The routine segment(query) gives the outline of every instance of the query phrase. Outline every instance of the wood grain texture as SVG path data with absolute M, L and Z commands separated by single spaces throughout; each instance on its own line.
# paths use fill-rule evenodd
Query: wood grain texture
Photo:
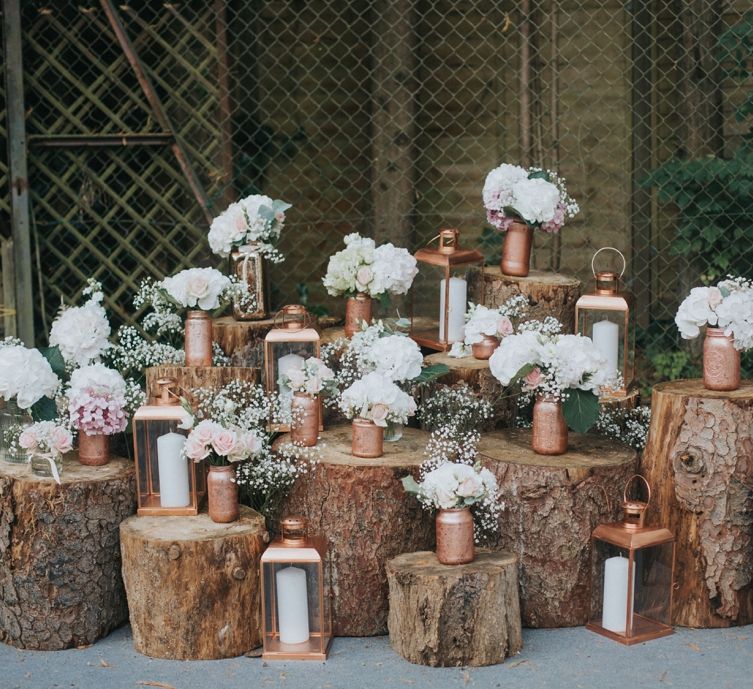
M 673 620 L 675 624 L 694 627 L 725 627 L 753 623 L 753 382 L 745 380 L 737 391 L 717 392 L 706 390 L 700 380 L 684 380 L 659 384 L 653 388 L 651 425 L 641 469 L 653 488 L 651 517 L 655 523 L 668 527 L 677 537 Z
M 274 317 L 255 321 L 239 321 L 230 316 L 213 319 L 213 339 L 231 359 L 232 366 L 263 368 L 264 356 L 264 339 L 266 335 L 274 326 Z
M 258 382 L 260 377 L 260 369 L 247 367 L 194 367 L 159 366 L 146 368 L 146 378 L 147 392 L 150 398 L 158 395 L 157 381 L 162 378 L 170 378 L 176 381 L 179 393 L 191 401 L 190 391 L 201 387 L 218 390 L 234 380 L 239 380 L 251 382 Z

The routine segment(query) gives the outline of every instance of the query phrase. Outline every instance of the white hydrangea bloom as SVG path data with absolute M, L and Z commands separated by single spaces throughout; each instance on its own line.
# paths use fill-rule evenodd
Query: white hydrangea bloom
M 535 365 L 541 363 L 542 348 L 538 333 L 531 331 L 520 333 L 512 335 L 504 339 L 489 360 L 490 371 L 504 386 L 509 385 L 514 378 L 523 367 L 530 364 Z
M 703 287 L 695 287 L 681 304 L 675 318 L 675 322 L 683 339 L 692 339 L 700 335 L 700 328 L 706 325 L 717 326 L 717 315 L 711 304 L 712 300 L 718 303 L 722 299 L 717 300 L 717 296 L 721 297 L 721 293 L 715 288 Z M 713 288 L 717 292 L 712 292 Z
M 520 180 L 512 188 L 513 201 L 509 204 L 528 224 L 541 223 L 546 223 L 554 219 L 560 202 L 560 191 L 556 185 L 541 178 Z
M 54 398 L 60 385 L 60 381 L 47 360 L 37 349 L 28 349 L 19 345 L 0 347 L 0 395 L 7 401 L 15 398 L 18 406 L 22 409 L 28 409 L 43 397 Z
M 347 418 L 359 417 L 373 421 L 377 426 L 386 427 L 388 421 L 399 423 L 406 423 L 409 416 L 413 416 L 416 411 L 416 404 L 413 398 L 402 390 L 385 375 L 375 372 L 371 372 L 348 387 L 340 396 L 340 407 Z
M 67 366 L 84 366 L 99 359 L 108 346 L 108 340 L 111 330 L 105 309 L 99 302 L 92 299 L 82 306 L 64 308 L 52 324 L 49 339 L 50 345 L 58 347 Z
M 394 382 L 400 382 L 412 380 L 420 375 L 423 364 L 423 358 L 419 346 L 409 337 L 402 335 L 391 335 L 377 339 L 373 342 L 367 351 L 365 358 L 374 368 L 376 372 L 384 375 Z
M 485 180 L 482 193 L 485 209 L 500 211 L 513 203 L 514 198 L 512 190 L 516 183 L 527 179 L 527 173 L 525 169 L 519 166 L 510 164 L 503 164 L 489 172 Z

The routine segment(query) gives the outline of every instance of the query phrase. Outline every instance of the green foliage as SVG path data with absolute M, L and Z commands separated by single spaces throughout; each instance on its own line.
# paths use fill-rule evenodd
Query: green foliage
M 487 265 L 495 265 L 499 263 L 501 259 L 502 249 L 505 234 L 488 226 L 485 226 L 482 231 L 478 247 L 482 254 Z
M 585 433 L 595 424 L 598 419 L 600 410 L 599 398 L 593 392 L 577 389 L 568 390 L 562 406 L 565 419 L 569 428 L 579 433 Z
M 311 304 L 310 299 L 310 294 L 308 284 L 303 282 L 297 284 L 296 287 L 298 294 L 298 302 L 302 305 L 312 314 L 320 317 L 328 315 L 328 311 L 325 306 Z
M 410 381 L 413 384 L 424 385 L 444 376 L 450 371 L 449 367 L 443 364 L 432 364 L 423 368 L 419 376 Z

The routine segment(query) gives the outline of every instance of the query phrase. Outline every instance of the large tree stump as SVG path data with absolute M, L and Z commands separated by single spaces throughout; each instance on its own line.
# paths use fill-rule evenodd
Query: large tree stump
M 58 650 L 94 643 L 127 620 L 128 614 L 122 579 L 118 529 L 121 522 L 135 512 L 136 502 L 133 462 L 112 456 L 108 465 L 96 467 L 79 465 L 75 454 L 64 461 L 60 484 L 31 474 L 29 466 L 0 463 L 0 641 L 25 649 Z
M 239 656 L 261 645 L 260 557 L 269 539 L 262 516 L 250 508 L 242 507 L 239 521 L 227 524 L 217 524 L 205 513 L 190 517 L 134 517 L 121 524 L 121 540 L 123 571 L 135 648 L 139 652 L 152 657 L 175 659 L 215 659 Z
M 184 395 L 191 401 L 190 391 L 199 388 L 220 389 L 232 381 L 239 380 L 255 383 L 259 381 L 259 369 L 246 367 L 184 367 L 164 365 L 146 368 L 146 385 L 147 393 L 150 398 L 157 396 L 159 392 L 157 382 L 160 378 L 170 378 L 176 381 L 179 394 Z
M 479 448 L 481 461 L 496 475 L 504 508 L 500 517 L 500 531 L 494 547 L 515 553 L 519 557 L 523 625 L 529 627 L 561 627 L 584 625 L 590 614 L 591 533 L 597 524 L 617 520 L 624 486 L 637 467 L 637 454 L 633 449 L 598 436 L 571 434 L 568 454 L 553 457 L 535 454 L 531 449 L 531 431 L 503 430 L 483 435 Z
M 481 666 L 497 664 L 522 649 L 522 635 L 518 588 L 517 558 L 510 553 L 479 551 L 474 562 L 464 565 L 441 565 L 433 552 L 418 552 L 403 554 L 389 561 L 386 567 L 389 585 L 389 635 L 393 649 L 410 662 L 432 666 Z
M 486 266 L 483 271 L 483 304 L 489 307 L 498 307 L 514 296 L 521 294 L 529 299 L 531 306 L 524 320 L 536 319 L 540 320 L 547 316 L 553 316 L 563 324 L 565 333 L 574 333 L 575 319 L 575 304 L 580 295 L 581 282 L 575 278 L 556 273 L 532 270 L 527 277 L 513 277 L 502 274 L 499 266 Z M 469 292 L 476 300 L 480 299 L 482 280 L 479 269 L 474 269 L 469 276 Z
M 351 456 L 351 428 L 349 424 L 323 431 L 320 442 L 324 444 L 323 457 L 311 471 L 298 479 L 284 506 L 284 515 L 301 514 L 308 519 L 312 532 L 325 536 L 328 540 L 332 565 L 334 596 L 333 612 L 335 636 L 366 636 L 381 635 L 387 633 L 388 589 L 385 568 L 386 562 L 400 553 L 434 548 L 434 523 L 430 514 L 421 508 L 415 497 L 405 493 L 400 479 L 410 473 L 417 477 L 418 468 L 425 458 L 423 452 L 429 435 L 418 429 L 406 428 L 402 439 L 395 443 L 385 443 L 385 455 L 377 459 L 362 459 Z
M 753 382 L 746 380 L 736 392 L 717 392 L 706 390 L 700 380 L 683 380 L 659 384 L 653 388 L 651 425 L 642 463 L 643 472 L 652 487 L 650 519 L 653 523 L 668 527 L 676 536 L 675 590 L 673 596 L 673 623 L 693 627 L 725 627 L 753 623 Z

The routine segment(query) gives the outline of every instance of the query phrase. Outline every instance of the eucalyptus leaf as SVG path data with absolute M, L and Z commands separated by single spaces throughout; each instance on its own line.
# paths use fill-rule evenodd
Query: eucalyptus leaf
M 593 392 L 576 389 L 571 389 L 563 403 L 563 413 L 568 426 L 573 430 L 579 433 L 583 433 L 587 432 L 589 428 L 595 424 L 598 419 L 600 406 L 598 398 Z
M 30 408 L 31 417 L 36 421 L 51 421 L 57 417 L 57 408 L 54 400 L 47 397 L 43 397 Z
M 435 364 L 424 367 L 419 375 L 410 382 L 420 384 L 425 384 L 443 376 L 449 372 L 449 367 L 444 364 Z
M 59 347 L 55 346 L 40 348 L 40 352 L 47 360 L 55 374 L 62 380 L 66 380 L 66 375 L 65 362 Z
M 412 494 L 417 494 L 420 492 L 420 488 L 415 480 L 412 475 L 408 475 L 403 477 L 401 481 L 405 491 Z

